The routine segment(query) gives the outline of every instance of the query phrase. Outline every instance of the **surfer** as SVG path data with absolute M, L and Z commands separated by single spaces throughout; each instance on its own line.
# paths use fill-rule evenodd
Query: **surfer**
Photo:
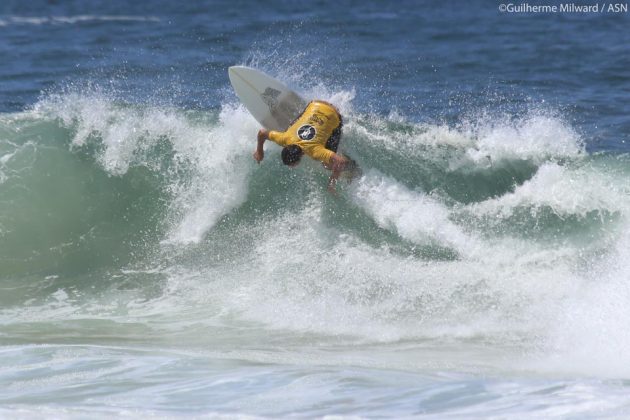
M 328 191 L 335 194 L 337 180 L 342 172 L 354 170 L 357 166 L 354 161 L 340 154 L 336 153 L 340 142 L 343 124 L 341 115 L 335 106 L 322 100 L 314 100 L 309 103 L 303 112 L 289 128 L 283 132 L 264 129 L 259 130 L 257 138 L 257 148 L 253 155 L 254 159 L 258 162 L 262 161 L 264 157 L 263 143 L 268 139 L 283 147 L 281 157 L 284 164 L 290 167 L 298 166 L 303 154 L 321 162 L 325 168 L 332 171 L 328 184 Z

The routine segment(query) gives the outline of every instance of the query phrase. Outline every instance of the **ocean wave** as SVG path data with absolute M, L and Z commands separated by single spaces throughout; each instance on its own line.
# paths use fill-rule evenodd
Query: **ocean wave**
M 243 202 L 246 191 L 245 187 L 249 170 L 248 147 L 250 143 L 247 133 L 255 130 L 253 119 L 242 109 L 227 106 L 218 114 L 218 122 L 214 116 L 192 115 L 173 109 L 158 107 L 134 108 L 118 105 L 108 96 L 85 96 L 71 94 L 62 96 L 52 96 L 36 105 L 33 112 L 62 122 L 63 126 L 71 129 L 73 147 L 84 147 L 94 142 L 102 149 L 97 155 L 98 161 L 108 173 L 118 176 L 127 172 L 131 166 L 144 166 L 163 173 L 171 182 L 166 186 L 173 198 L 171 205 L 171 227 L 167 242 L 198 243 L 219 218 Z M 162 167 L 164 156 L 155 153 L 156 149 L 169 153 L 166 167 Z M 185 177 L 177 176 L 185 172 L 189 175 Z M 167 149 L 160 148 L 166 141 Z
M 3 175 L 0 220 L 0 239 L 13 246 L 2 265 L 7 290 L 1 315 L 8 322 L 47 322 L 52 318 L 81 325 L 81 319 L 97 317 L 114 323 L 132 320 L 159 335 L 177 333 L 184 324 L 196 329 L 244 323 L 274 334 L 290 331 L 364 343 L 391 343 L 409 340 L 475 341 L 498 346 L 515 346 L 530 355 L 567 354 L 579 361 L 580 354 L 567 352 L 583 332 L 592 335 L 598 324 L 585 322 L 571 331 L 567 316 L 585 317 L 586 309 L 615 293 L 625 297 L 622 279 L 627 277 L 626 236 L 628 214 L 627 157 L 584 153 L 579 136 L 561 120 L 539 115 L 494 122 L 478 121 L 475 126 L 415 124 L 396 114 L 385 117 L 353 113 L 350 93 L 344 92 L 347 125 L 343 147 L 363 165 L 364 175 L 349 185 L 340 181 L 338 198 L 329 197 L 325 189 L 326 173 L 316 165 L 307 163 L 290 172 L 279 163 L 277 146 L 268 145 L 266 160 L 259 166 L 250 158 L 258 125 L 243 107 L 227 103 L 217 110 L 189 111 L 161 105 L 132 105 L 100 92 L 48 95 L 30 110 L 0 117 L 0 169 Z M 603 278 L 602 294 L 581 295 L 579 286 Z
M 518 208 L 526 208 L 531 212 L 533 217 L 543 208 L 549 208 L 555 214 L 561 216 L 575 215 L 584 217 L 591 212 L 628 214 L 629 206 L 628 198 L 630 192 L 622 177 L 617 177 L 612 173 L 607 173 L 587 165 L 574 168 L 560 165 L 554 162 L 548 162 L 541 165 L 533 177 L 522 184 L 515 187 L 513 192 L 509 192 L 499 197 L 469 205 L 468 210 L 477 215 L 492 215 L 504 218 L 511 217 Z
M 70 25 L 79 23 L 100 22 L 161 22 L 160 18 L 156 16 L 142 16 L 120 15 L 78 15 L 74 16 L 4 16 L 0 18 L 0 27 L 14 25 L 33 25 L 37 26 L 44 25 Z

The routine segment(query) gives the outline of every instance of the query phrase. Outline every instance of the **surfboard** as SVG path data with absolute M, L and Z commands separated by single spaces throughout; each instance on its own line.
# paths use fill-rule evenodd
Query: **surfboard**
M 265 128 L 278 131 L 285 131 L 290 125 L 305 109 L 307 102 L 303 97 L 278 80 L 257 69 L 245 66 L 233 66 L 228 69 L 229 79 L 239 99 L 257 121 Z

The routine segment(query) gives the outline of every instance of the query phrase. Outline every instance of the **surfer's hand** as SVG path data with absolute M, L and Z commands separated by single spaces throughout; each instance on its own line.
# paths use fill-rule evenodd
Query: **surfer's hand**
M 337 192 L 336 187 L 337 180 L 335 178 L 331 177 L 330 178 L 327 187 L 328 192 L 332 194 L 333 196 L 337 196 Z
M 338 174 L 342 172 L 346 167 L 348 160 L 344 157 L 340 155 L 335 153 L 332 157 L 331 160 L 330 165 L 329 165 L 333 172 L 334 173 Z M 337 178 L 338 175 L 334 177 Z
M 264 158 L 264 151 L 262 150 L 256 150 L 253 155 L 253 157 L 259 164 Z

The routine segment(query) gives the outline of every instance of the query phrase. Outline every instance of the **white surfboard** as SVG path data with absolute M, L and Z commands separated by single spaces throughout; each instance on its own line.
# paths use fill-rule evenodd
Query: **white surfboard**
M 237 95 L 243 104 L 259 123 L 267 129 L 279 131 L 285 131 L 289 126 L 305 109 L 307 102 L 304 98 L 281 82 L 262 72 L 253 68 L 245 66 L 233 66 L 228 69 L 229 79 Z

